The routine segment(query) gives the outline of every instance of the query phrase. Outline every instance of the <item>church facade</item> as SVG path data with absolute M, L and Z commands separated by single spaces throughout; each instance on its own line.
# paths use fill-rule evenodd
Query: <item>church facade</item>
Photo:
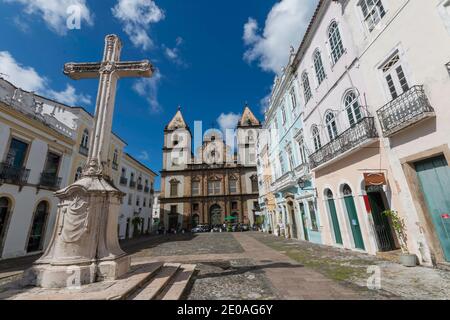
M 256 143 L 261 124 L 247 105 L 235 130 L 228 130 L 225 143 L 222 131 L 215 129 L 207 130 L 202 136 L 201 143 L 193 152 L 192 143 L 193 137 L 190 129 L 179 110 L 165 129 L 163 155 L 163 169 L 161 173 L 161 220 L 166 230 L 191 229 L 199 224 L 220 225 L 227 221 L 254 225 L 259 210 L 258 199 L 258 180 L 256 168 Z

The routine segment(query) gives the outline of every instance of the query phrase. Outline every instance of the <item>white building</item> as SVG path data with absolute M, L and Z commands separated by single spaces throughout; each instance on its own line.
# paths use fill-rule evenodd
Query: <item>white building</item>
M 56 216 L 57 200 L 53 195 L 55 191 L 68 185 L 80 177 L 89 148 L 89 136 L 93 126 L 93 116 L 82 108 L 68 106 L 25 91 L 0 78 L 0 255 L 0 259 L 4 259 L 39 253 L 45 248 L 52 232 Z M 111 143 L 108 173 L 116 186 L 126 193 L 132 193 L 134 199 L 140 198 L 137 211 L 132 211 L 125 200 L 121 215 L 125 218 L 120 220 L 119 233 L 124 237 L 128 218 L 139 216 L 145 222 L 139 224 L 140 231 L 147 231 L 152 211 L 153 185 L 156 174 L 124 152 L 126 143 L 114 134 Z M 137 187 L 130 191 L 120 186 L 119 171 L 121 165 L 134 172 L 137 178 L 142 177 L 142 190 Z

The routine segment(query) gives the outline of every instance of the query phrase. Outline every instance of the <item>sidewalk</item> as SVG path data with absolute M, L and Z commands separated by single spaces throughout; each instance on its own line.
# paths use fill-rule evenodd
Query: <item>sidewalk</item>
M 380 299 L 387 298 L 377 294 L 379 292 L 369 292 L 368 290 L 360 288 L 352 288 L 339 283 L 310 268 L 306 267 L 298 262 L 256 240 L 249 234 L 235 233 L 234 236 L 244 249 L 247 256 L 260 265 L 277 263 L 278 265 L 283 264 L 287 266 L 272 268 L 269 266 L 263 269 L 265 274 L 283 299 L 316 300 L 321 299 L 328 300 L 365 299 Z
M 251 233 L 250 237 L 254 240 L 264 244 L 295 261 L 323 274 L 328 278 L 363 288 L 367 287 L 367 281 L 375 269 L 379 272 L 381 281 L 381 289 L 394 297 L 400 297 L 404 299 L 450 299 L 450 272 L 439 269 L 418 266 L 413 268 L 405 267 L 395 262 L 383 260 L 374 256 L 333 247 L 314 244 L 294 239 L 286 239 L 263 233 Z

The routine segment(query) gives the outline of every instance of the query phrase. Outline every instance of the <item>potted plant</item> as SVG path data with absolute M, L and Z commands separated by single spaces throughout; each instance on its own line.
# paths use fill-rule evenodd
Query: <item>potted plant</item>
M 410 253 L 407 244 L 407 232 L 405 220 L 399 216 L 397 211 L 391 210 L 387 210 L 382 213 L 390 219 L 393 227 L 397 235 L 400 245 L 402 252 L 400 259 L 401 264 L 407 267 L 413 267 L 417 266 L 417 256 Z

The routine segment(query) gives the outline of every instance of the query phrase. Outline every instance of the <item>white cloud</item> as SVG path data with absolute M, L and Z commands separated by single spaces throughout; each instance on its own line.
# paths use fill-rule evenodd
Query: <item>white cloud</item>
M 150 112 L 154 113 L 158 113 L 162 111 L 162 108 L 158 100 L 158 92 L 159 86 L 162 76 L 160 72 L 156 71 L 151 78 L 146 78 L 137 80 L 134 85 L 133 88 L 140 96 L 146 98 L 150 108 Z
M 9 52 L 5 51 L 0 51 L 0 72 L 4 78 L 11 82 L 16 86 L 24 90 L 34 92 L 41 95 L 72 106 L 81 103 L 86 105 L 91 103 L 91 98 L 87 95 L 81 94 L 77 94 L 75 88 L 70 85 L 67 85 L 66 89 L 60 92 L 50 89 L 47 78 L 39 75 L 34 68 L 25 66 L 17 62 Z
M 18 3 L 25 6 L 25 13 L 41 16 L 49 28 L 60 35 L 66 34 L 68 30 L 67 25 L 67 20 L 71 14 L 67 12 L 70 7 L 75 5 L 78 6 L 80 15 L 80 22 L 85 23 L 89 25 L 93 25 L 93 17 L 86 3 L 86 0 L 3 0 L 4 2 L 11 3 Z
M 148 33 L 151 24 L 157 23 L 165 18 L 164 11 L 157 6 L 154 0 L 119 0 L 113 9 L 112 7 L 112 12 L 115 18 L 122 22 L 124 31 L 129 37 L 131 41 L 136 47 L 141 47 L 144 51 L 153 47 L 153 42 Z
M 258 61 L 261 68 L 265 71 L 280 72 L 281 68 L 287 64 L 289 55 L 289 50 L 291 45 L 295 47 L 299 45 L 309 23 L 311 15 L 317 4 L 318 0 L 281 0 L 273 6 L 265 22 L 264 30 L 260 30 L 258 23 L 255 19 L 249 18 L 247 23 L 244 25 L 243 38 L 245 45 L 248 47 L 244 55 L 244 59 L 248 62 Z
M 186 64 L 182 59 L 180 56 L 180 48 L 184 42 L 184 39 L 181 37 L 177 37 L 175 42 L 176 44 L 174 48 L 170 48 L 163 45 L 164 52 L 167 58 L 174 63 L 180 66 L 186 66 Z
M 231 112 L 227 114 L 223 113 L 217 118 L 217 122 L 219 125 L 223 133 L 224 132 L 225 133 L 227 129 L 235 129 L 242 115 Z
M 147 151 L 141 151 L 140 155 L 138 157 L 139 160 L 144 161 L 148 161 L 150 159 L 149 155 Z
M 4 78 L 12 82 L 17 86 L 27 91 L 38 92 L 44 91 L 46 86 L 47 80 L 39 75 L 32 67 L 27 67 L 20 64 L 15 60 L 9 52 L 5 51 L 0 51 L 0 73 L 2 73 Z
M 65 90 L 60 92 L 59 92 L 52 90 L 48 90 L 47 95 L 51 98 L 59 102 L 72 106 L 76 105 L 79 103 L 86 105 L 91 104 L 91 97 L 88 95 L 81 94 L 77 94 L 75 88 L 72 86 L 68 84 Z

